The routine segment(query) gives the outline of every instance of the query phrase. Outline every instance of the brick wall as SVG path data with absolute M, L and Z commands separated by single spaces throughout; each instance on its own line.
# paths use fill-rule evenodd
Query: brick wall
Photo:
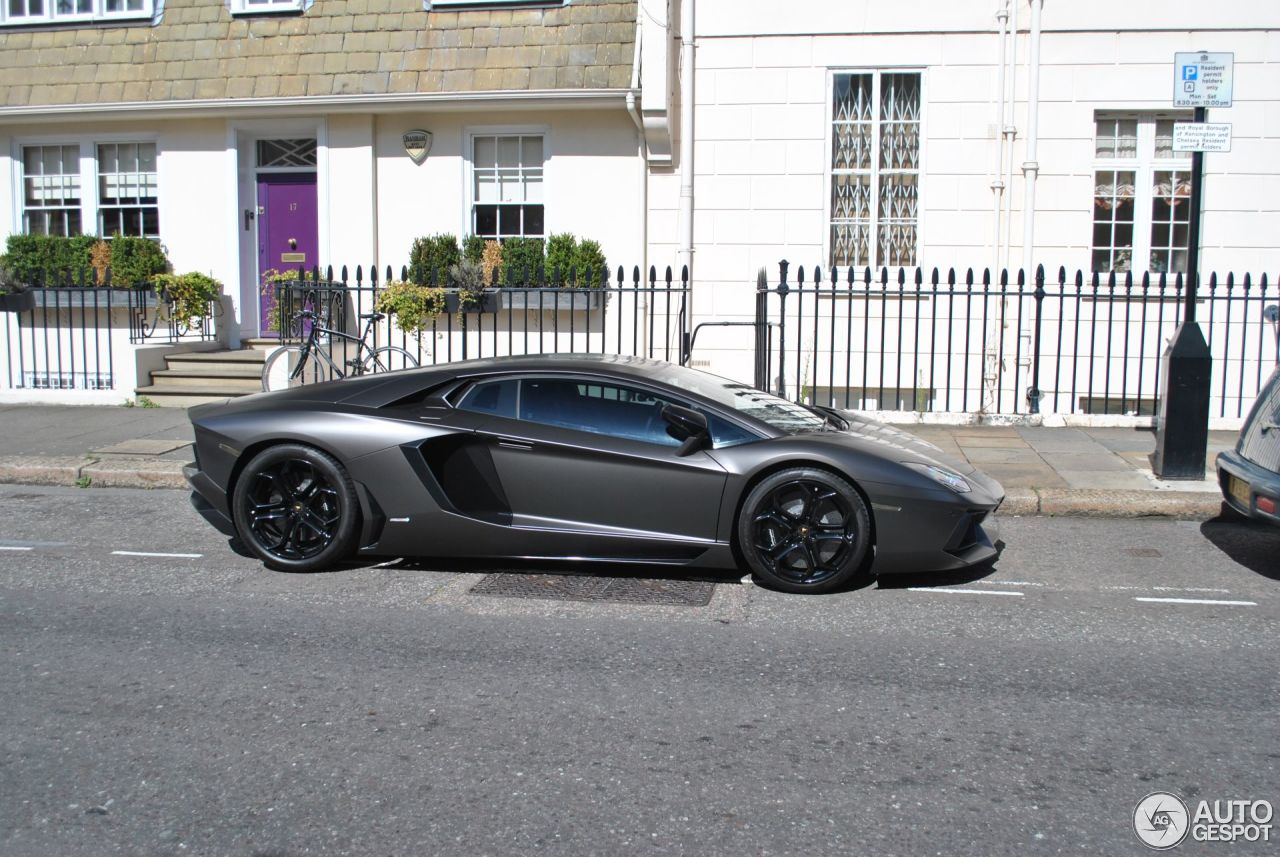
M 635 32 L 635 1 L 579 0 L 568 6 L 545 9 L 423 11 L 420 0 L 319 0 L 302 15 L 231 18 L 226 0 L 166 0 L 161 23 L 124 26 L 107 24 L 68 29 L 7 29 L 0 31 L 0 107 L 208 99 L 628 87 L 631 77 Z

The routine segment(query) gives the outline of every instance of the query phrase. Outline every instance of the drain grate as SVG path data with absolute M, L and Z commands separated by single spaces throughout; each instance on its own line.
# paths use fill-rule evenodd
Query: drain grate
M 716 584 L 709 581 L 597 577 L 580 575 L 530 574 L 498 572 L 487 575 L 469 590 L 474 595 L 551 600 L 645 604 L 676 606 L 706 606 L 710 602 Z
M 1137 557 L 1162 558 L 1162 554 L 1159 550 L 1152 548 L 1125 548 L 1122 552 L 1128 556 Z

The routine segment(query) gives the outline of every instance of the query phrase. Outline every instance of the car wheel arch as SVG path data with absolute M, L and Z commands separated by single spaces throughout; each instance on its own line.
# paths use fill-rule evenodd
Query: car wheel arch
M 870 526 L 870 543 L 865 562 L 871 563 L 877 543 L 877 533 L 875 509 L 869 496 L 861 484 L 853 476 L 822 460 L 785 458 L 765 465 L 750 475 L 736 500 L 730 532 L 736 534 L 746 499 L 758 484 L 774 474 L 788 469 L 799 468 L 824 471 L 848 482 L 859 495 L 866 507 Z M 736 560 L 742 565 L 743 560 L 737 538 L 731 536 L 731 546 Z
M 234 496 L 236 485 L 247 464 L 262 452 L 275 446 L 290 445 L 305 446 L 324 453 L 337 461 L 345 470 L 347 466 L 345 460 L 331 449 L 313 442 L 300 440 L 293 438 L 281 437 L 257 441 L 245 447 L 237 458 L 228 477 L 226 489 L 226 496 L 230 503 L 230 498 Z

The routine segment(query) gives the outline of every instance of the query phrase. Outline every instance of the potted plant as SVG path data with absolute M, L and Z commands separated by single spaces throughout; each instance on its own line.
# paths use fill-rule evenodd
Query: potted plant
M 215 310 L 211 310 L 211 306 L 215 306 L 222 293 L 222 284 L 211 277 L 197 272 L 190 272 L 182 275 L 163 273 L 153 275 L 152 282 L 157 291 L 169 306 L 172 319 L 181 327 L 190 328 L 195 320 L 210 317 Z
M 582 240 L 571 234 L 563 233 L 551 236 L 546 245 L 545 268 L 546 290 L 535 290 L 538 283 L 530 282 L 525 289 L 508 294 L 507 304 L 512 308 L 534 308 L 548 310 L 590 311 L 599 309 L 605 298 L 600 288 L 606 275 L 606 261 L 597 241 Z M 504 270 L 510 263 L 507 258 L 507 249 L 514 239 L 509 239 L 504 245 Z M 515 256 L 528 255 L 529 251 L 524 247 L 518 246 L 511 255 Z
M 402 331 L 419 339 L 432 328 L 435 320 L 446 309 L 446 294 L 443 288 L 426 286 L 415 283 L 402 281 L 392 281 L 387 283 L 379 294 L 375 303 L 375 311 L 395 317 L 397 325 Z
M 35 305 L 35 294 L 22 283 L 18 282 L 17 277 L 7 265 L 0 263 L 0 312 L 24 312 L 32 310 Z
M 438 284 L 438 279 L 444 279 L 451 267 L 461 261 L 461 251 L 456 237 L 452 234 L 438 234 L 415 239 L 411 247 L 408 274 L 409 281 L 419 285 Z
M 449 268 L 450 281 L 456 286 L 446 292 L 446 312 L 495 312 L 501 308 L 501 294 L 495 290 L 488 289 L 483 264 L 464 260 Z

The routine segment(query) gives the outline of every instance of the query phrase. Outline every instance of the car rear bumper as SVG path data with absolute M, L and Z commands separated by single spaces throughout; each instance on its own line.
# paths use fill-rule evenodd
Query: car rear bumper
M 1225 503 L 1241 515 L 1275 524 L 1280 526 L 1280 475 L 1244 459 L 1234 450 L 1219 453 L 1216 462 L 1219 484 Z M 1232 490 L 1232 476 L 1241 483 L 1241 490 L 1249 497 L 1239 496 Z M 1269 512 L 1258 503 L 1261 498 L 1265 507 L 1269 501 L 1275 512 Z

